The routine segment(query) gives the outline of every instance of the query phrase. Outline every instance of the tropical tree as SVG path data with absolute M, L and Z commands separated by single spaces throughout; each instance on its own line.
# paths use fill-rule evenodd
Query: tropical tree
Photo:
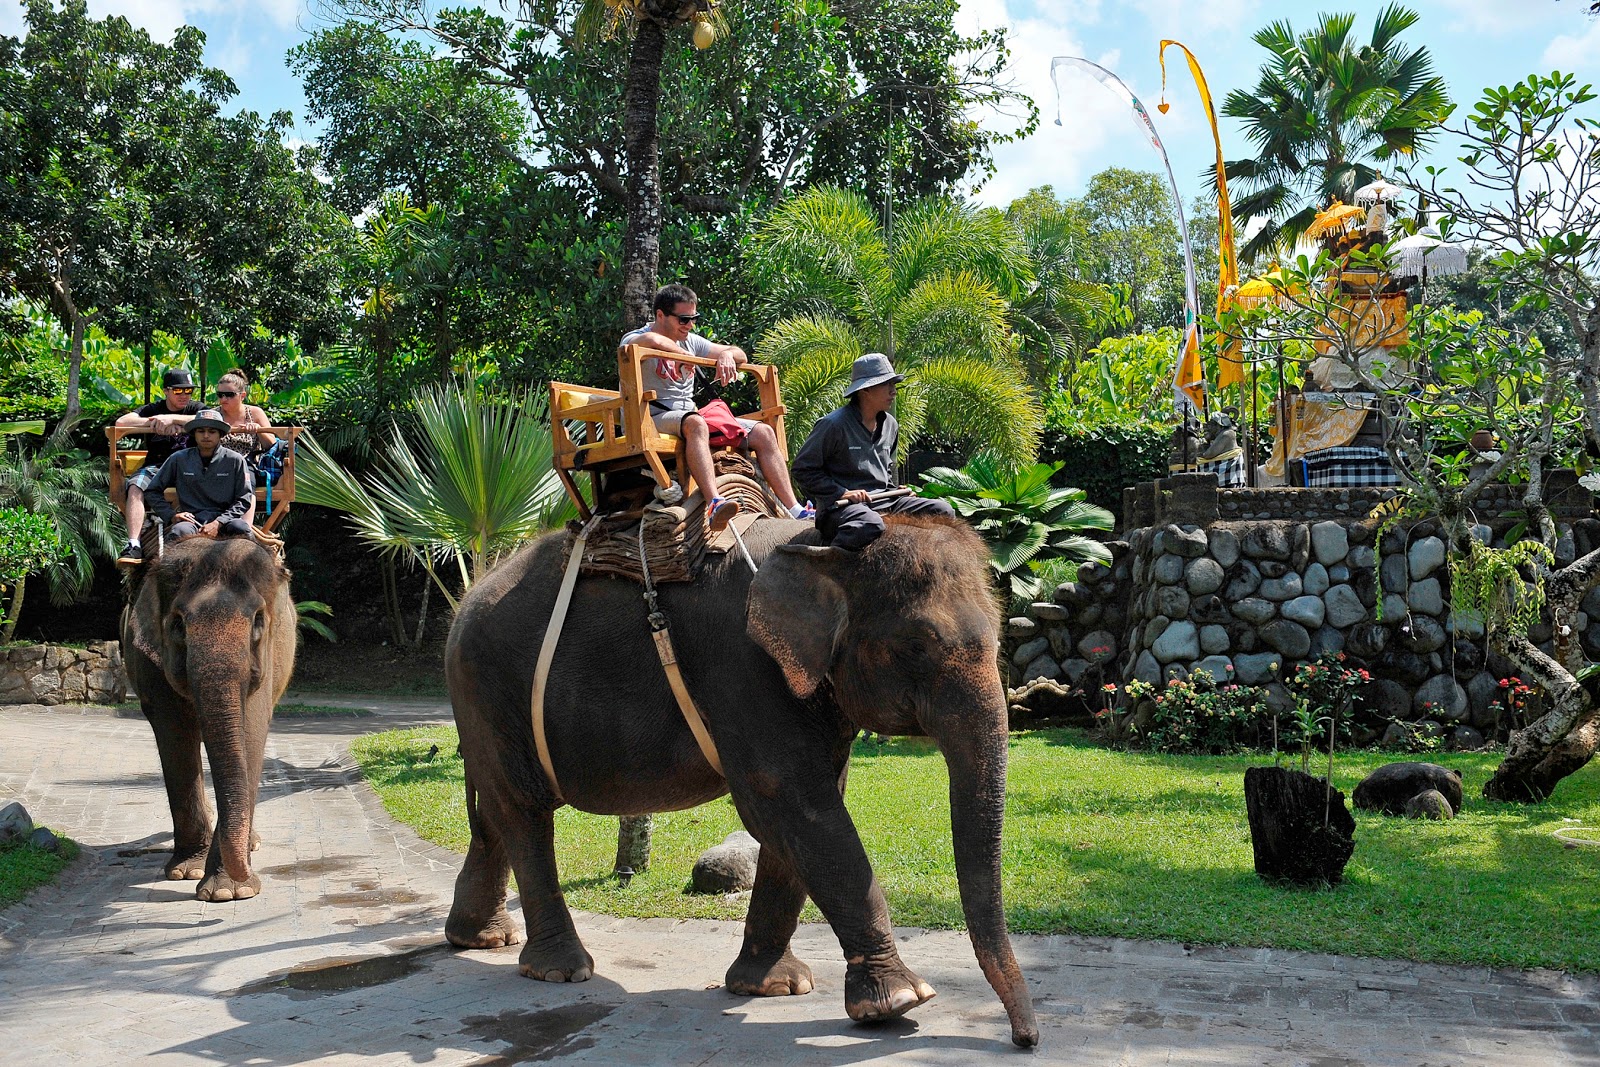
M 328 507 L 346 514 L 359 538 L 384 553 L 407 558 L 423 567 L 454 610 L 458 596 L 484 575 L 498 558 L 545 530 L 577 514 L 551 467 L 551 439 L 542 399 L 531 394 L 501 398 L 483 398 L 476 389 L 451 383 L 426 389 L 416 399 L 412 411 L 413 433 L 394 423 L 369 472 L 358 478 L 344 469 L 313 440 L 302 436 L 297 459 L 297 501 Z M 460 589 L 454 589 L 440 569 L 454 564 Z
M 1052 573 L 1051 564 L 1109 563 L 1112 555 L 1102 543 L 1082 535 L 1087 530 L 1110 532 L 1116 522 L 1111 512 L 1087 502 L 1085 490 L 1052 486 L 1051 480 L 1064 463 L 1038 463 L 1011 472 L 982 452 L 960 470 L 937 467 L 924 473 L 920 495 L 945 499 L 989 544 L 996 581 L 1014 602 L 1037 601 Z
M 1013 202 L 1005 214 L 1021 234 L 1033 272 L 1033 281 L 1025 293 L 1012 302 L 1012 326 L 1021 340 L 1021 354 L 1036 390 L 1045 396 L 1052 395 L 1103 334 L 1112 302 L 1110 289 L 1082 278 L 1078 258 L 1088 234 L 1080 214 L 1057 200 L 1049 186 L 1044 186 Z
M 1018 358 L 1008 298 L 1026 293 L 1033 279 L 1022 238 L 1001 213 L 939 198 L 919 200 L 895 220 L 891 232 L 861 195 L 821 186 L 778 207 L 758 229 L 754 263 L 782 317 L 757 345 L 757 358 L 783 366 L 786 405 L 802 432 L 839 403 L 854 360 L 867 351 L 885 352 L 906 377 L 897 402 L 902 457 L 916 439 L 932 430 L 990 451 L 1006 466 L 1030 463 L 1037 450 L 1043 415 Z
M 0 508 L 0 598 L 9 592 L 0 611 L 0 644 L 13 639 L 23 604 L 27 578 L 34 574 L 60 564 L 70 551 L 61 541 L 53 523 L 48 517 L 17 508 Z
M 94 556 L 111 557 L 119 545 L 115 530 L 120 518 L 108 495 L 108 475 L 105 462 L 70 444 L 73 423 L 65 421 L 35 446 L 28 444 L 23 435 L 8 436 L 0 453 L 0 508 L 16 508 L 43 516 L 55 526 L 65 553 L 61 560 L 43 569 L 53 603 L 67 604 L 87 593 L 92 582 Z
M 1353 204 L 1355 190 L 1379 177 L 1376 165 L 1426 149 L 1451 106 L 1443 79 L 1436 75 L 1428 49 L 1404 47 L 1398 37 L 1418 21 L 1418 13 L 1394 3 L 1377 14 L 1369 42 L 1361 43 L 1353 36 L 1354 14 L 1322 14 L 1315 29 L 1297 34 L 1288 21 L 1277 21 L 1257 32 L 1253 40 L 1271 53 L 1255 89 L 1230 92 L 1222 109 L 1225 115 L 1242 120 L 1246 136 L 1257 150 L 1255 158 L 1226 162 L 1226 180 L 1245 194 L 1232 200 L 1232 211 L 1239 223 L 1263 222 L 1239 251 L 1242 260 L 1250 260 L 1278 246 L 1291 246 L 1333 197 Z

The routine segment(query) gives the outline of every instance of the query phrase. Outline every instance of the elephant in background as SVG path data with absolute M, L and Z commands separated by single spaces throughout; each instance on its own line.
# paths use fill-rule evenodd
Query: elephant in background
M 195 895 L 205 901 L 242 900 L 259 894 L 261 880 L 250 870 L 249 855 L 257 840 L 253 820 L 268 729 L 274 706 L 289 682 L 294 666 L 297 618 L 289 587 L 289 573 L 275 554 L 248 539 L 194 537 L 168 546 L 162 556 L 141 566 L 122 622 L 122 646 L 129 676 L 155 734 L 174 826 L 174 849 L 165 869 L 168 879 L 201 879 Z M 200 763 L 203 742 L 216 793 L 217 822 L 214 834 Z
M 1001 897 L 1001 842 L 1008 736 L 1007 709 L 997 664 L 999 618 L 984 543 L 956 520 L 889 515 L 886 534 L 858 554 L 820 546 L 810 523 L 762 519 L 745 535 L 758 575 L 737 554 L 709 558 L 696 582 L 658 588 L 686 683 L 709 725 L 727 780 L 708 765 L 677 708 L 652 643 L 638 584 L 617 578 L 581 578 L 547 681 L 545 724 L 560 795 L 538 763 L 529 716 L 534 665 L 568 557 L 566 537 L 550 535 L 498 566 L 464 598 L 446 645 L 446 671 L 465 762 L 470 841 L 446 928 L 447 940 L 460 947 L 487 948 L 517 943 L 520 935 L 505 906 L 509 875 L 516 872 L 529 937 L 519 959 L 522 974 L 550 981 L 584 981 L 595 971 L 559 890 L 552 813 L 564 803 L 594 814 L 625 815 L 689 808 L 730 792 L 742 821 L 762 846 L 740 954 L 725 974 L 728 991 L 748 995 L 804 994 L 814 987 L 809 967 L 791 953 L 790 942 L 808 894 L 830 922 L 846 958 L 845 1008 L 852 1019 L 875 1022 L 900 1015 L 936 995 L 898 956 L 884 896 L 843 800 L 851 742 L 860 730 L 934 738 L 948 763 L 955 862 L 962 904 L 979 963 L 1008 1013 L 1015 1044 L 1030 1047 L 1039 1039 L 1029 993 L 1011 948 Z

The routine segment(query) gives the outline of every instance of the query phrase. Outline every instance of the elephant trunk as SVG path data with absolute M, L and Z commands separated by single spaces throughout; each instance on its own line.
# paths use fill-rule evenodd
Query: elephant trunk
M 976 663 L 958 692 L 944 692 L 933 716 L 937 721 L 925 724 L 940 746 L 948 764 L 954 853 L 963 911 L 979 965 L 1007 1011 L 1015 1044 L 1023 1048 L 1038 1044 L 1038 1032 L 1028 987 L 1012 951 L 1002 899 L 1002 824 L 1005 802 L 1008 727 L 1006 708 L 997 676 L 987 680 Z
M 223 867 L 231 879 L 243 883 L 251 877 L 249 865 L 251 825 L 259 770 L 250 769 L 249 748 L 244 720 L 245 683 L 237 666 L 212 660 L 197 670 L 190 669 L 190 690 L 200 724 L 215 791 L 218 815 L 215 836 Z

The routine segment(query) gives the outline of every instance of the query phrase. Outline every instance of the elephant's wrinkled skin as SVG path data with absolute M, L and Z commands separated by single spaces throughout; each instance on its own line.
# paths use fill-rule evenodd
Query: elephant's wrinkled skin
M 174 851 L 165 871 L 170 879 L 201 879 L 195 895 L 206 901 L 242 900 L 259 894 L 261 880 L 250 869 L 254 813 L 270 716 L 293 671 L 297 616 L 289 591 L 289 575 L 276 556 L 249 540 L 194 537 L 169 547 L 159 559 L 145 564 L 122 627 L 122 645 L 129 675 L 156 738 L 174 826 Z M 202 742 L 211 770 L 217 801 L 217 827 L 214 835 L 201 769 Z
M 887 534 L 856 557 L 817 547 L 809 523 L 760 520 L 745 537 L 761 572 L 754 579 L 739 554 L 710 558 L 696 583 L 660 587 L 684 679 L 708 722 L 727 775 L 726 784 L 707 765 L 674 702 L 648 632 L 640 585 L 616 578 L 580 580 L 549 677 L 545 710 L 548 742 L 565 802 L 594 814 L 634 814 L 688 808 L 729 792 L 745 825 L 762 845 L 741 954 L 726 974 L 727 989 L 740 994 L 778 995 L 810 992 L 811 972 L 790 950 L 790 940 L 808 893 L 832 925 L 847 958 L 846 1009 L 854 1020 L 880 1020 L 900 1015 L 935 993 L 898 958 L 884 896 L 842 800 L 850 743 L 858 730 L 933 736 L 949 764 L 955 860 L 965 914 L 981 968 L 1004 1002 L 1018 1046 L 1038 1042 L 1030 997 L 1010 946 L 999 889 L 1008 710 L 997 668 L 998 618 L 983 543 L 958 521 L 890 517 Z M 560 805 L 539 764 L 531 734 L 530 699 L 535 662 L 566 562 L 566 537 L 553 534 L 513 557 L 473 588 L 454 622 L 446 654 L 447 675 L 464 758 L 471 839 L 445 932 L 451 944 L 478 949 L 516 943 L 519 934 L 505 907 L 509 873 L 515 869 L 529 935 L 520 957 L 522 974 L 551 981 L 585 981 L 594 971 L 560 892 L 554 852 L 553 811 Z

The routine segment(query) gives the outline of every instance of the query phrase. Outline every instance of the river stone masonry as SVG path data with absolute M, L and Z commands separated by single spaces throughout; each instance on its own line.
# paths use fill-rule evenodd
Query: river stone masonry
M 0 648 L 0 705 L 17 704 L 56 705 L 66 703 L 116 704 L 125 701 L 131 687 L 124 668 L 119 641 L 98 641 L 81 648 L 53 645 L 14 645 Z
M 1376 545 L 1377 522 L 1366 518 L 1368 491 L 1332 491 L 1303 521 L 1223 519 L 1248 509 L 1225 500 L 1208 523 L 1169 522 L 1132 529 L 1123 540 L 1109 543 L 1113 565 L 1084 564 L 1075 580 L 1006 622 L 1013 717 L 1025 722 L 1030 713 L 1060 715 L 1068 705 L 1061 689 L 1075 689 L 1077 713 L 1085 716 L 1104 705 L 1103 685 L 1140 680 L 1159 685 L 1206 669 L 1218 680 L 1265 687 L 1271 704 L 1287 709 L 1293 701 L 1284 681 L 1323 652 L 1341 652 L 1372 675 L 1354 722 L 1357 741 L 1378 741 L 1393 722 L 1407 722 L 1464 749 L 1504 735 L 1509 724 L 1497 720 L 1498 680 L 1515 672 L 1512 666 L 1486 650 L 1481 622 L 1451 616 L 1447 546 L 1433 522 L 1390 528 Z M 1584 553 L 1600 545 L 1600 520 L 1575 508 L 1557 520 L 1569 552 Z M 1600 605 L 1599 588 L 1585 600 L 1577 622 L 1585 652 L 1600 660 Z M 1498 548 L 1514 521 L 1496 518 L 1473 533 Z M 1548 648 L 1548 625 L 1529 633 Z M 1050 679 L 1061 688 L 1025 685 L 1036 679 Z

